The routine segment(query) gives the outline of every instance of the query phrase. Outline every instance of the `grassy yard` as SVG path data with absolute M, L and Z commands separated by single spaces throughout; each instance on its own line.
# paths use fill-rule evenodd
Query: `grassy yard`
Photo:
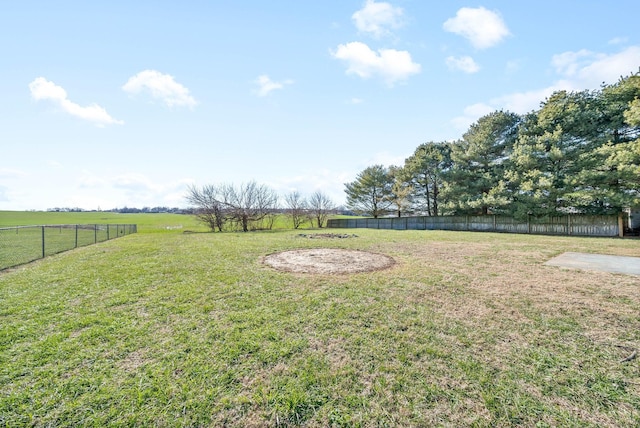
M 0 426 L 413 426 L 640 426 L 640 360 L 620 362 L 640 346 L 640 278 L 606 273 L 567 270 L 543 265 L 547 259 L 566 251 L 640 256 L 638 242 L 628 240 L 450 232 L 353 230 L 359 237 L 330 240 L 301 238 L 295 230 L 240 234 L 182 233 L 198 227 L 183 221 L 183 229 L 163 228 L 162 223 L 140 227 L 141 233 L 63 253 L 0 274 Z M 261 263 L 261 257 L 282 250 L 312 247 L 359 249 L 389 255 L 398 262 L 390 270 L 335 276 L 292 274 L 272 270 Z

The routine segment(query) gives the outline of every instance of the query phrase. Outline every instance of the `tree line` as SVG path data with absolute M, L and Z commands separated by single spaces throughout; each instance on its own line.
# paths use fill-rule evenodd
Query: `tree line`
M 96 210 L 88 210 L 83 208 L 75 207 L 71 208 L 67 207 L 61 207 L 47 208 L 46 212 L 108 212 L 129 214 L 134 213 L 151 213 L 155 214 L 160 213 L 170 213 L 181 214 L 188 213 L 188 209 L 173 207 L 162 206 L 138 208 L 126 206 L 122 208 L 115 208 L 103 210 L 99 208 Z
M 275 191 L 266 185 L 253 181 L 239 185 L 232 184 L 206 185 L 199 187 L 194 185 L 189 187 L 186 199 L 193 207 L 193 212 L 197 218 L 209 227 L 211 231 L 241 231 L 246 232 L 251 230 L 272 229 L 277 216 L 283 214 L 289 218 L 294 229 L 297 229 L 304 225 L 321 228 L 325 226 L 329 215 L 337 210 L 336 204 L 322 191 L 316 191 L 307 198 L 295 190 L 284 196 L 284 205 L 281 204 L 281 199 Z
M 621 78 L 616 84 L 604 85 L 596 91 L 558 91 L 542 102 L 539 109 L 523 115 L 501 110 L 481 117 L 457 141 L 429 142 L 419 145 L 411 156 L 400 166 L 373 165 L 360 172 L 354 181 L 345 184 L 348 208 L 369 216 L 416 214 L 429 216 L 471 214 L 498 214 L 521 218 L 531 215 L 590 214 L 618 214 L 623 208 L 640 205 L 640 72 Z

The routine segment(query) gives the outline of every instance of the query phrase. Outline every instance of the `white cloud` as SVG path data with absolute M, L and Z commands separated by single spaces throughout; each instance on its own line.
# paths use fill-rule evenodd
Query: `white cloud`
M 472 123 L 473 123 L 479 118 L 485 115 L 490 113 L 496 109 L 489 104 L 481 103 L 477 103 L 466 107 L 465 108 L 462 115 L 455 118 L 451 120 L 452 125 L 459 131 L 462 132 L 466 131 Z
M 51 159 L 46 161 L 47 166 L 53 169 L 60 169 L 64 168 L 63 164 L 60 162 L 56 160 Z
M 155 70 L 144 70 L 129 78 L 122 88 L 125 92 L 132 94 L 137 94 L 143 92 L 147 92 L 154 98 L 160 100 L 169 107 L 178 106 L 184 106 L 192 108 L 198 103 L 191 95 L 188 88 L 175 81 L 174 77 L 170 75 L 161 73 Z
M 599 55 L 587 50 L 583 49 L 576 52 L 566 52 L 554 55 L 551 62 L 556 72 L 557 73 L 569 77 L 574 76 L 579 69 L 593 61 Z
M 497 12 L 489 11 L 483 7 L 475 8 L 469 8 L 465 7 L 458 10 L 456 16 L 445 21 L 443 25 L 444 30 L 459 35 L 468 39 L 475 48 L 482 49 L 492 47 L 501 41 L 510 34 L 509 30 L 501 17 Z
M 325 169 L 315 170 L 313 174 L 293 176 L 291 177 L 282 177 L 266 183 L 282 196 L 293 191 L 298 191 L 302 195 L 307 197 L 317 191 L 321 191 L 327 195 L 336 204 L 341 205 L 345 203 L 344 183 L 354 180 L 356 173 L 351 172 L 337 171 Z
M 628 38 L 626 37 L 616 37 L 612 39 L 607 42 L 612 45 L 628 43 Z
M 421 68 L 420 64 L 414 63 L 409 52 L 390 49 L 381 49 L 375 52 L 362 42 L 352 42 L 339 45 L 336 51 L 331 53 L 334 58 L 345 61 L 348 65 L 347 74 L 355 74 L 362 78 L 368 78 L 374 76 L 380 76 L 388 85 L 392 86 L 395 82 L 405 80 L 412 75 L 420 72 Z
M 363 99 L 355 97 L 353 97 L 348 101 L 348 105 L 349 104 L 355 105 L 363 103 L 364 101 Z
M 141 208 L 145 206 L 157 206 L 164 205 L 172 207 L 187 205 L 184 196 L 187 191 L 187 187 L 193 180 L 183 179 L 167 182 L 160 180 L 154 180 L 144 174 L 136 172 L 130 172 L 112 176 L 106 176 L 96 175 L 89 171 L 83 171 L 77 182 L 76 189 L 65 203 L 71 206 L 77 206 L 87 209 L 95 209 L 98 205 L 104 209 L 127 206 Z
M 266 75 L 261 75 L 253 82 L 259 86 L 259 88 L 257 91 L 257 95 L 261 97 L 267 96 L 271 91 L 278 89 L 283 89 L 285 84 L 291 84 L 294 82 L 291 80 L 286 80 L 281 82 L 277 82 L 273 81 Z
M 7 205 L 6 209 L 16 209 L 12 207 L 15 201 L 15 197 L 19 194 L 16 190 L 28 179 L 30 174 L 20 169 L 6 168 L 0 168 L 0 179 L 2 180 L 2 184 L 0 184 L 0 203 L 12 203 Z M 1 207 L 4 204 L 0 204 Z
M 632 46 L 620 52 L 612 54 L 595 53 L 585 50 L 574 52 L 567 52 L 553 56 L 550 62 L 559 78 L 552 84 L 543 88 L 522 92 L 513 93 L 494 98 L 485 103 L 479 103 L 466 107 L 463 115 L 453 119 L 452 123 L 459 129 L 464 129 L 480 117 L 493 111 L 502 109 L 521 114 L 540 109 L 540 104 L 554 92 L 562 90 L 573 91 L 598 89 L 602 83 L 613 84 L 622 76 L 626 76 L 635 71 L 640 63 L 640 46 Z
M 540 103 L 550 96 L 556 90 L 568 89 L 561 83 L 544 88 L 525 92 L 514 93 L 494 98 L 485 103 L 477 103 L 466 107 L 462 115 L 454 118 L 451 122 L 456 129 L 463 132 L 467 130 L 469 126 L 481 117 L 498 110 L 504 110 L 520 114 L 525 114 L 540 107 Z
M 371 157 L 366 160 L 366 165 L 382 165 L 386 167 L 393 166 L 400 166 L 404 165 L 405 159 L 411 155 L 409 154 L 404 156 L 392 154 L 388 152 L 378 152 Z
M 144 192 L 148 191 L 153 192 L 160 190 L 161 188 L 150 179 L 144 175 L 139 173 L 125 173 L 112 178 L 111 183 L 114 187 L 124 189 L 133 192 L 143 191 Z
M 373 0 L 367 0 L 363 8 L 357 11 L 351 16 L 357 29 L 361 32 L 370 34 L 377 38 L 391 34 L 391 29 L 397 29 L 403 25 L 403 9 L 384 2 L 377 3 Z
M 524 114 L 540 107 L 540 103 L 550 96 L 555 91 L 566 89 L 560 82 L 559 84 L 535 90 L 510 94 L 492 99 L 490 103 L 495 106 L 494 110 L 503 109 L 520 114 Z
M 472 57 L 468 56 L 457 57 L 453 56 L 446 57 L 446 63 L 449 68 L 453 70 L 459 70 L 469 74 L 477 73 L 480 69 L 480 66 L 476 63 Z
M 556 67 L 556 71 L 565 78 L 570 78 L 572 88 L 581 89 L 595 89 L 599 87 L 602 82 L 614 83 L 622 76 L 626 76 L 638 70 L 638 64 L 640 64 L 640 46 L 631 46 L 617 53 L 611 54 L 594 53 L 582 50 L 578 52 L 566 52 L 562 54 L 554 56 L 552 63 Z
M 123 121 L 117 120 L 110 116 L 104 108 L 96 104 L 83 107 L 69 100 L 66 91 L 61 87 L 43 77 L 38 77 L 29 84 L 31 95 L 36 101 L 45 100 L 49 100 L 60 107 L 62 110 L 71 115 L 93 123 L 101 127 L 105 125 L 118 124 L 123 124 Z
M 522 60 L 511 60 L 506 62 L 506 71 L 508 74 L 512 74 L 517 72 L 518 71 L 522 68 L 521 61 Z
M 405 160 L 411 153 L 405 154 L 404 156 L 394 155 L 387 152 L 379 152 L 368 158 L 362 158 L 358 164 L 354 165 L 354 169 L 349 171 L 340 171 L 327 169 L 315 170 L 313 173 L 289 177 L 281 177 L 268 183 L 267 184 L 277 191 L 280 195 L 284 195 L 292 191 L 297 191 L 307 197 L 316 191 L 321 191 L 331 198 L 333 202 L 339 205 L 344 205 L 346 202 L 345 188 L 344 184 L 355 180 L 357 174 L 370 165 L 379 164 L 386 166 L 394 165 L 398 166 L 403 165 Z
M 107 180 L 93 174 L 87 170 L 83 170 L 81 175 L 78 179 L 78 186 L 81 188 L 85 188 L 96 189 L 105 187 L 109 184 Z
M 7 179 L 22 178 L 27 176 L 28 174 L 22 170 L 6 168 L 0 168 L 0 178 Z

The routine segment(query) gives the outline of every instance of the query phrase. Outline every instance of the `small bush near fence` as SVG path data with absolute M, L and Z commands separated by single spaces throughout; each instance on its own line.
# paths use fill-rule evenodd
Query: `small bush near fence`
M 137 232 L 137 224 L 105 224 L 81 225 L 59 225 L 23 226 L 4 228 L 0 228 L 0 270 L 26 263 L 57 253 L 123 236 Z
M 552 217 L 535 217 L 531 216 L 525 220 L 517 220 L 512 218 L 493 215 L 478 216 L 464 215 L 457 216 L 444 216 L 432 217 L 428 216 L 383 218 L 330 219 L 326 227 L 333 228 L 363 228 L 409 230 L 439 230 L 478 231 L 533 234 L 554 235 L 597 236 L 620 236 L 621 225 L 618 216 L 606 216 L 572 215 Z

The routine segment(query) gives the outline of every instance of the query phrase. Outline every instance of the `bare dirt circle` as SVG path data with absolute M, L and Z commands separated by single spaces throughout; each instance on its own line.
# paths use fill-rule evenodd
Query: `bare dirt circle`
M 381 270 L 391 266 L 396 262 L 390 257 L 385 255 L 356 250 L 321 248 L 314 249 L 300 249 L 281 252 L 268 255 L 263 258 L 263 262 L 267 265 L 278 270 L 297 273 L 328 274 L 345 274 Z

